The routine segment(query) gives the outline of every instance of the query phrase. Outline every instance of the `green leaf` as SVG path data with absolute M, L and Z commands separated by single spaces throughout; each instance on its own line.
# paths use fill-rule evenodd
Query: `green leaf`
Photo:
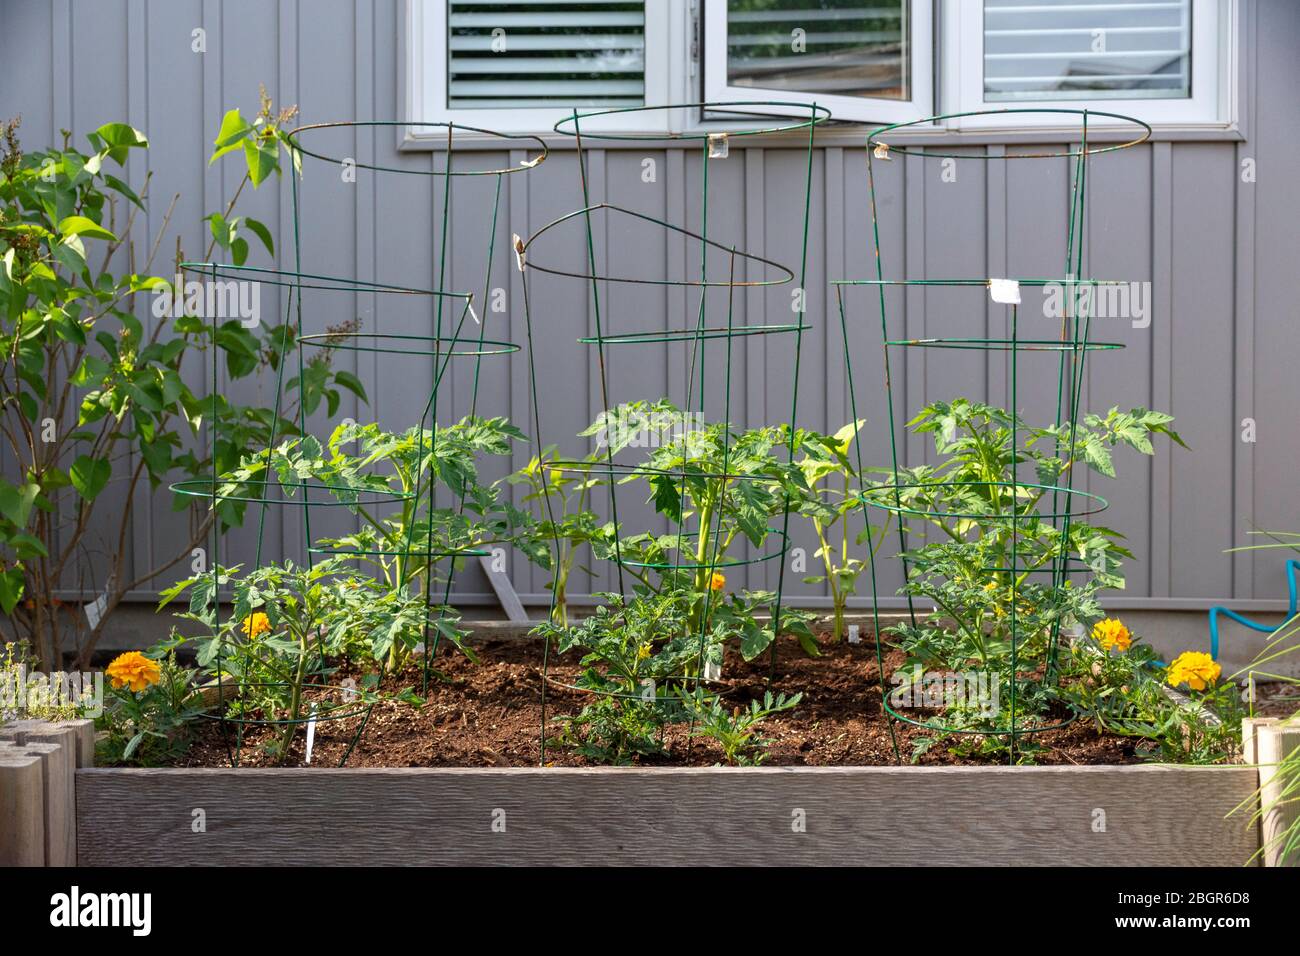
M 83 455 L 75 460 L 70 470 L 71 481 L 78 492 L 88 500 L 93 500 L 105 487 L 111 475 L 111 463 L 104 459 L 96 459 Z
M 278 148 L 274 142 L 268 144 L 254 139 L 246 139 L 243 144 L 250 179 L 255 189 L 269 176 L 278 169 Z
M 368 398 L 363 384 L 356 376 L 347 371 L 339 370 L 334 373 L 334 378 L 337 384 L 351 391 L 359 397 L 363 402 L 368 402 Z
M 253 131 L 253 127 L 244 120 L 237 107 L 225 113 L 217 138 L 214 142 L 214 151 L 209 161 L 209 165 L 216 161 L 219 157 L 238 148 L 239 144 Z
M 113 233 L 86 217 L 78 215 L 73 215 L 62 219 L 58 225 L 59 232 L 65 237 L 72 236 L 85 236 L 112 241 L 116 239 Z
M 90 136 L 91 141 L 103 144 L 104 151 L 120 165 L 124 165 L 127 155 L 127 150 L 131 148 L 147 148 L 148 141 L 144 134 L 130 126 L 122 123 L 109 123 L 102 126 Z
M 268 228 L 261 222 L 250 217 L 246 217 L 242 220 L 244 225 L 260 239 L 270 256 L 274 257 L 275 253 L 273 238 Z
M 19 528 L 25 527 L 32 507 L 40 492 L 40 487 L 33 483 L 15 486 L 0 479 L 0 513 Z
M 24 576 L 21 567 L 12 567 L 0 574 L 0 611 L 7 615 L 11 614 L 23 596 L 25 585 Z

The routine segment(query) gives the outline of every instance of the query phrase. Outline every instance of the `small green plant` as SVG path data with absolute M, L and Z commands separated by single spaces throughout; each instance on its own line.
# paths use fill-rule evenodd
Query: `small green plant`
M 558 456 L 557 446 L 547 446 L 524 467 L 507 478 L 511 484 L 523 485 L 531 490 L 520 502 L 537 508 L 541 511 L 532 535 L 537 546 L 529 550 L 530 557 L 540 566 L 554 572 L 548 588 L 554 588 L 552 618 L 557 625 L 564 626 L 568 621 L 568 584 L 579 555 L 584 547 L 596 542 L 607 543 L 613 530 L 612 523 L 604 522 L 587 507 L 593 491 L 605 483 L 595 466 L 599 457 L 594 453 L 585 460 L 586 468 L 570 471 L 544 465 Z M 558 552 L 552 560 L 552 548 Z M 558 502 L 559 514 L 553 513 Z
M 692 735 L 714 738 L 723 749 L 726 761 L 731 765 L 759 764 L 766 741 L 756 736 L 759 723 L 774 713 L 795 707 L 802 696 L 767 697 L 742 709 L 720 709 L 718 694 L 698 680 L 705 665 L 721 665 L 725 645 L 739 636 L 739 627 L 752 611 L 717 613 L 704 635 L 690 627 L 691 610 L 699 597 L 692 591 L 657 592 L 640 586 L 629 601 L 614 593 L 600 595 L 605 602 L 589 617 L 566 627 L 548 621 L 533 632 L 557 643 L 560 653 L 579 651 L 582 670 L 575 687 L 590 692 L 592 700 L 576 715 L 557 717 L 563 729 L 558 742 L 589 759 L 604 763 L 622 764 L 665 755 L 664 738 L 669 725 L 693 723 Z
M 791 439 L 787 426 L 769 426 L 737 432 L 726 423 L 699 423 L 666 401 L 628 403 L 603 414 L 581 435 L 600 437 L 610 455 L 646 446 L 651 449 L 643 462 L 619 472 L 618 484 L 645 484 L 651 506 L 678 530 L 660 534 L 645 532 L 622 536 L 622 528 L 590 541 L 596 557 L 621 562 L 621 571 L 650 592 L 694 595 L 688 618 L 691 630 L 708 632 L 715 613 L 746 614 L 749 619 L 738 627 L 743 655 L 748 661 L 766 650 L 775 638 L 770 623 L 760 623 L 760 612 L 775 605 L 775 593 L 749 590 L 737 597 L 725 598 L 726 568 L 742 563 L 741 546 L 746 542 L 757 556 L 772 556 L 770 540 L 782 533 L 773 526 L 788 502 L 793 512 L 816 500 L 799 465 L 783 461 Z M 783 633 L 794 635 L 809 653 L 818 652 L 810 626 L 813 614 L 783 607 L 781 617 Z M 816 441 L 811 432 L 795 432 L 796 451 Z
M 192 740 L 192 722 L 204 706 L 194 683 L 198 670 L 180 665 L 176 652 L 185 640 L 173 632 L 172 636 L 142 653 L 134 652 L 119 656 L 109 667 L 110 684 L 103 712 L 96 722 L 99 738 L 96 745 L 97 761 L 107 765 L 164 766 L 172 764 L 186 752 Z
M 160 608 L 185 591 L 190 593 L 189 611 L 176 616 L 203 624 L 208 634 L 195 640 L 199 668 L 238 689 L 226 706 L 226 717 L 236 720 L 256 717 L 285 723 L 279 739 L 270 749 L 273 757 L 284 760 L 304 714 L 305 695 L 313 686 L 326 683 L 334 670 L 332 660 L 356 655 L 358 660 L 372 659 L 380 669 L 398 646 L 403 660 L 422 641 L 426 625 L 472 658 L 472 652 L 464 643 L 458 614 L 449 608 L 425 605 L 423 594 L 404 587 L 388 587 L 350 570 L 342 558 L 329 558 L 306 568 L 290 562 L 257 568 L 241 576 L 239 567 L 223 568 L 178 583 L 163 593 Z M 233 592 L 233 612 L 219 621 L 215 593 L 229 587 Z
M 687 626 L 694 596 L 688 592 L 656 593 L 640 588 L 630 600 L 616 593 L 599 595 L 605 602 L 590 616 L 567 627 L 547 621 L 532 633 L 557 643 L 559 653 L 579 652 L 582 670 L 575 686 L 591 693 L 591 701 L 576 715 L 557 718 L 563 729 L 559 742 L 588 758 L 602 763 L 627 764 L 638 758 L 663 755 L 663 730 L 679 718 L 680 708 L 673 687 L 704 662 L 721 659 L 721 647 L 710 639 L 702 643 L 699 635 Z
M 1060 663 L 1060 629 L 1073 622 L 1091 622 L 1102 616 L 1097 594 L 1102 588 L 1122 588 L 1121 560 L 1132 555 L 1118 543 L 1119 533 L 1077 516 L 1068 523 L 1050 516 L 1063 514 L 1066 494 L 1053 488 L 1082 464 L 1106 477 L 1114 477 L 1113 448 L 1123 444 L 1145 454 L 1153 454 L 1152 435 L 1161 434 L 1182 445 L 1168 415 L 1143 409 L 1087 416 L 1080 427 L 1032 427 L 1011 412 L 987 404 L 962 399 L 928 405 L 908 424 L 915 433 L 932 435 L 940 463 L 903 470 L 898 481 L 878 482 L 869 492 L 878 502 L 907 510 L 916 537 L 936 537 L 903 552 L 910 571 L 902 594 L 934 603 L 934 611 L 891 628 L 889 634 L 907 653 L 907 668 L 961 672 L 974 667 L 997 682 L 1002 711 L 995 716 L 956 707 L 935 721 L 951 729 L 975 732 L 959 746 L 990 754 L 1010 745 L 1004 736 L 979 734 L 1015 723 L 1021 729 L 1050 725 L 1066 714 L 1056 687 Z M 1070 576 L 1059 574 L 1062 557 L 1071 561 Z M 1031 752 L 1034 742 L 1016 743 L 1017 752 Z M 1033 467 L 1035 481 L 1019 477 L 1023 469 Z
M 404 594 L 435 593 L 435 585 L 446 583 L 449 570 L 462 568 L 467 554 L 502 542 L 535 554 L 545 547 L 533 529 L 532 518 L 503 497 L 499 484 L 485 485 L 479 478 L 479 456 L 508 456 L 512 442 L 524 436 L 503 418 L 468 418 L 435 430 L 415 427 L 393 434 L 374 424 L 343 424 L 333 431 L 325 448 L 312 436 L 288 440 L 269 453 L 252 454 L 224 475 L 219 493 L 236 497 L 252 497 L 271 471 L 287 495 L 293 496 L 302 482 L 318 483 L 360 519 L 360 528 L 351 534 L 321 540 L 318 545 L 339 557 L 350 557 L 375 574 L 385 589 Z M 387 672 L 397 672 L 407 661 L 413 645 L 395 640 L 388 643 Z M 439 631 L 454 632 L 452 611 L 444 607 L 439 614 Z M 431 507 L 436 490 L 447 503 Z
M 889 527 L 889 520 L 881 522 L 874 543 L 865 525 L 855 536 L 850 533 L 850 525 L 861 509 L 858 470 L 848 457 L 851 445 L 865 421 L 859 421 L 845 426 L 832 436 L 822 436 L 809 432 L 803 444 L 806 456 L 799 462 L 807 484 L 819 497 L 804 502 L 801 512 L 812 522 L 819 546 L 814 556 L 823 560 L 824 574 L 804 577 L 804 583 L 813 584 L 825 583 L 830 591 L 833 611 L 832 643 L 836 643 L 844 638 L 847 601 L 857 593 L 858 578 L 870 567 L 869 561 L 850 553 L 850 540 L 857 547 L 867 546 L 874 555 L 883 542 Z
M 1186 651 L 1166 666 L 1150 646 L 1140 641 L 1118 620 L 1108 618 L 1095 625 L 1090 636 L 1075 639 L 1062 661 L 1063 696 L 1084 718 L 1093 721 L 1098 729 L 1137 739 L 1139 755 L 1169 763 L 1212 764 L 1227 762 L 1239 755 L 1241 718 L 1245 714 L 1238 687 L 1232 680 L 1223 680 L 1219 665 L 1203 652 Z
M 760 725 L 774 714 L 795 708 L 802 699 L 802 692 L 789 696 L 781 694 L 774 697 L 771 691 L 766 691 L 762 701 L 750 700 L 748 707 L 736 705 L 729 708 L 719 696 L 709 694 L 704 688 L 696 687 L 689 693 L 679 689 L 679 697 L 689 718 L 693 723 L 692 736 L 712 739 L 721 747 L 726 764 L 730 766 L 757 766 L 766 759 L 765 747 L 771 741 L 758 736 Z

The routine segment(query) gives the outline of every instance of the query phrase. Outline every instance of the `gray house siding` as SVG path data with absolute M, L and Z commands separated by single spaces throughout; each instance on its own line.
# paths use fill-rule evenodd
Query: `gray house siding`
M 1089 275 L 1152 282 L 1151 324 L 1102 321 L 1095 334 L 1127 348 L 1089 356 L 1083 405 L 1093 411 L 1138 404 L 1171 411 L 1190 451 L 1160 445 L 1155 459 L 1124 455 L 1115 481 L 1089 477 L 1081 486 L 1111 501 L 1103 523 L 1125 531 L 1136 558 L 1114 606 L 1199 607 L 1228 598 L 1245 607 L 1276 608 L 1286 589 L 1278 558 L 1225 554 L 1255 527 L 1298 530 L 1300 346 L 1297 339 L 1300 118 L 1300 3 L 1249 0 L 1242 6 L 1241 137 L 1169 136 L 1091 161 L 1085 263 Z M 261 81 L 278 103 L 300 105 L 302 122 L 400 118 L 401 21 L 399 2 L 211 0 L 5 0 L 0 5 L 0 116 L 22 113 L 22 139 L 31 149 L 116 119 L 147 131 L 152 148 L 128 167 L 133 184 L 152 172 L 150 212 L 137 237 L 153 236 L 174 193 L 179 196 L 155 271 L 167 272 L 176 234 L 192 258 L 206 249 L 204 215 L 227 202 L 238 183 L 234 164 L 205 165 L 221 113 L 235 104 L 251 111 Z M 1058 275 L 1063 267 L 1069 182 L 1067 160 L 958 161 L 956 182 L 942 182 L 935 162 L 898 156 L 876 166 L 884 268 L 889 276 Z M 354 185 L 310 159 L 302 183 L 301 255 L 306 271 L 433 288 L 437 283 L 441 179 L 361 173 Z M 813 155 L 806 319 L 797 410 L 798 424 L 832 431 L 849 420 L 847 383 L 831 279 L 873 276 L 863 137 L 836 131 Z M 798 268 L 805 155 L 790 140 L 739 149 L 710 165 L 709 235 L 721 242 Z M 590 348 L 575 341 L 595 328 L 587 284 L 538 274 L 530 277 L 544 440 L 577 455 L 588 449 L 575 435 L 603 405 Z M 509 241 L 581 206 L 575 153 L 561 146 L 534 172 L 504 177 L 491 284 L 509 291 L 505 315 L 484 310 L 490 337 L 525 342 L 522 292 Z M 591 195 L 699 229 L 700 155 L 671 147 L 593 149 L 588 155 Z M 926 400 L 964 395 L 1006 403 L 1006 354 L 913 349 L 892 355 L 898 425 Z M 336 417 L 376 418 L 392 428 L 413 423 L 427 398 L 433 369 L 428 358 L 341 353 L 334 359 L 369 384 L 370 407 L 348 399 Z M 734 346 L 732 418 L 741 423 L 788 420 L 791 403 L 792 337 L 752 336 Z M 1006 317 L 980 294 L 914 289 L 891 300 L 891 332 L 910 336 L 1004 334 Z M 877 314 L 867 289 L 847 292 L 855 380 L 869 464 L 889 461 Z M 688 276 L 698 265 L 698 244 L 598 216 L 602 268 L 613 274 Z M 493 180 L 486 176 L 454 182 L 448 287 L 483 294 Z M 688 362 L 683 346 L 612 347 L 609 378 L 613 400 L 686 395 Z M 429 303 L 368 294 L 320 293 L 305 301 L 313 330 L 360 316 L 369 332 L 430 332 Z M 628 330 L 694 320 L 695 291 L 611 284 L 601 292 L 609 328 Z M 511 416 L 532 435 L 526 353 L 483 360 L 478 411 Z M 166 494 L 143 489 L 129 546 L 136 573 L 177 551 L 183 532 Z M 400 151 L 390 130 L 357 129 L 322 140 L 322 148 L 368 162 L 427 170 L 442 165 L 440 152 Z M 275 226 L 280 268 L 293 269 L 292 203 L 287 179 L 241 196 L 240 209 Z M 1020 407 L 1030 420 L 1048 421 L 1054 399 L 1055 359 L 1022 358 Z M 788 287 L 740 290 L 734 301 L 736 324 L 782 323 L 792 319 Z M 269 556 L 301 557 L 304 532 L 299 508 L 280 508 L 268 514 Z M 536 258 L 583 268 L 585 253 L 576 224 L 538 241 Z M 473 363 L 457 361 L 439 418 L 466 414 Z M 525 599 L 544 600 L 546 574 L 517 560 L 511 574 Z M 487 604 L 491 593 L 476 567 L 457 579 L 460 601 Z M 232 533 L 221 559 L 250 560 L 253 531 Z M 815 604 L 824 592 L 788 573 L 787 590 Z M 467 160 L 496 166 L 518 162 L 525 154 L 485 151 Z M 342 515 L 312 515 L 312 535 L 342 529 Z M 748 584 L 776 583 L 771 562 L 749 569 Z M 606 569 L 573 592 L 599 591 L 614 580 Z M 706 397 L 711 415 L 721 413 L 720 374 Z M 710 293 L 710 314 L 725 322 L 725 293 Z M 961 147 L 972 154 L 1026 149 L 1017 144 Z M 1257 444 L 1239 440 L 1247 416 L 1257 421 Z M 922 461 L 926 443 L 908 440 L 906 460 Z M 195 27 L 206 30 L 207 53 L 190 50 Z M 283 307 L 274 289 L 263 288 L 264 312 Z M 240 384 L 233 397 L 254 398 L 265 383 Z M 723 347 L 710 345 L 706 362 L 719 373 Z M 625 521 L 646 512 L 621 494 Z M 891 561 L 881 584 L 891 594 L 899 576 Z M 710 255 L 710 275 L 726 273 L 726 256 Z M 1256 162 L 1257 182 L 1241 180 L 1244 159 Z M 658 164 L 654 183 L 641 180 L 646 157 Z M 807 531 L 796 521 L 796 545 L 813 551 Z M 520 446 L 510 466 L 525 464 L 532 449 Z

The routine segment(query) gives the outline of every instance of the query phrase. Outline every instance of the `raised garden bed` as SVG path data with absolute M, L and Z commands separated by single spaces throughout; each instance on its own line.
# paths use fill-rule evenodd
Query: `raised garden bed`
M 86 866 L 349 864 L 593 864 L 1021 865 L 1236 866 L 1248 862 L 1288 819 L 1266 816 L 1262 827 L 1251 816 L 1262 769 L 1251 764 L 1216 767 L 1120 766 L 956 767 L 355 768 L 226 768 L 131 769 L 90 767 L 84 721 L 52 747 L 35 745 L 42 728 L 0 729 L 0 797 L 7 825 L 0 863 L 61 862 L 53 835 L 75 827 L 76 863 Z M 1272 719 L 1247 724 L 1246 754 L 1265 766 L 1299 741 Z M 47 773 L 62 745 L 80 764 L 71 778 Z
M 605 768 L 391 769 L 85 770 L 77 772 L 78 858 L 82 865 L 484 864 L 825 865 L 1241 865 L 1259 849 L 1259 831 L 1243 816 L 1224 817 L 1256 790 L 1258 773 L 1251 767 L 1177 768 L 1143 766 L 1008 768 Z M 196 811 L 202 810 L 205 832 L 193 832 Z M 1095 829 L 1104 812 L 1104 833 Z

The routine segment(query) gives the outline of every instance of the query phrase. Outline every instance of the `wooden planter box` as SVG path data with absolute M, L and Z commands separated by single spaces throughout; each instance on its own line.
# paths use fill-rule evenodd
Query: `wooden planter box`
M 1260 848 L 1259 832 L 1246 813 L 1224 818 L 1237 804 L 1250 800 L 1259 782 L 1255 768 L 1053 767 L 1049 768 L 470 769 L 394 769 L 82 770 L 77 773 L 78 862 L 83 865 L 466 864 L 792 864 L 825 865 L 1047 864 L 1241 866 Z M 205 832 L 192 832 L 201 816 Z
M 1296 744 L 1296 731 L 1276 727 L 1276 721 L 1247 721 L 1246 756 L 1262 765 L 1227 767 L 1085 766 L 1085 767 L 890 768 L 165 769 L 92 768 L 87 746 L 86 721 L 71 730 L 0 729 L 0 863 L 39 864 L 75 860 L 80 866 L 398 864 L 1190 865 L 1241 866 L 1260 851 L 1261 823 L 1252 817 L 1258 787 L 1270 785 L 1268 763 Z M 1289 818 L 1274 813 L 1262 821 L 1263 834 L 1286 825 Z

